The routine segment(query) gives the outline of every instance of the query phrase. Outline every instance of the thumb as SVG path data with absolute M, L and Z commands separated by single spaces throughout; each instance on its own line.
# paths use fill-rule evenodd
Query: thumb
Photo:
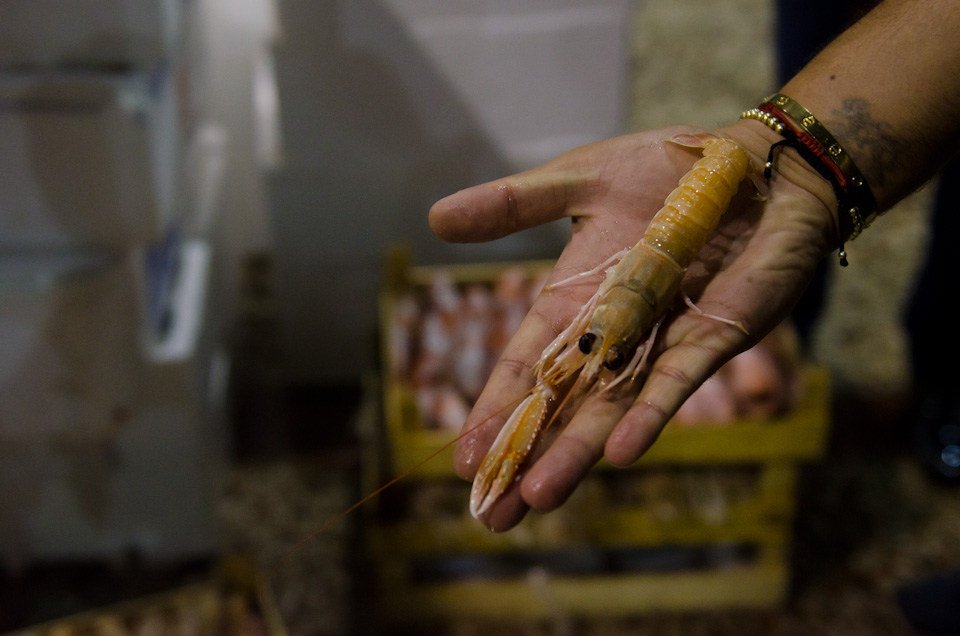
M 445 241 L 466 243 L 490 241 L 567 216 L 569 198 L 583 178 L 567 173 L 538 168 L 529 171 L 462 190 L 435 203 L 429 212 L 429 223 L 435 234 Z

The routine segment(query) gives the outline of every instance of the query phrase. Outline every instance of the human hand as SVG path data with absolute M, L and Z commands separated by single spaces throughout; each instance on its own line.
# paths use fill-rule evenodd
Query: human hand
M 524 473 L 483 516 L 484 524 L 500 532 L 520 522 L 529 507 L 548 512 L 563 503 L 589 470 L 603 456 L 619 467 L 631 464 L 647 450 L 686 398 L 728 359 L 758 341 L 787 314 L 807 284 L 817 263 L 834 245 L 836 232 L 831 187 L 801 160 L 785 153 L 778 161 L 765 202 L 756 201 L 754 189 L 747 181 L 697 259 L 688 270 L 681 286 L 703 311 L 739 321 L 749 333 L 698 314 L 679 303 L 659 331 L 648 372 L 625 391 L 590 396 L 572 416 L 565 412 L 547 434 L 549 444 L 540 444 Z M 636 243 L 665 199 L 700 154 L 665 141 L 689 128 L 676 128 L 619 137 L 578 148 L 532 170 L 458 192 L 436 203 L 430 211 L 430 225 L 438 236 L 452 242 L 483 242 L 564 217 L 573 219 L 571 237 L 557 263 L 550 282 L 593 268 L 614 253 Z M 565 327 L 596 288 L 597 280 L 545 289 L 506 348 L 469 417 L 455 453 L 455 469 L 464 479 L 472 479 L 500 427 L 535 380 L 532 369 L 545 347 Z M 777 135 L 758 122 L 744 121 L 717 132 L 741 142 L 760 166 Z

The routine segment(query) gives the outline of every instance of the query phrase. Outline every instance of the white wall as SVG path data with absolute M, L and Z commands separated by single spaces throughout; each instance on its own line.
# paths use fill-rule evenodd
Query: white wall
M 459 189 L 534 165 L 574 146 L 621 132 L 625 99 L 628 16 L 626 0 L 503 1 L 361 0 L 342 2 L 278 1 L 281 38 L 274 48 L 284 148 L 284 166 L 270 176 L 267 195 L 276 240 L 282 324 L 288 373 L 293 382 L 354 381 L 371 366 L 376 326 L 376 300 L 382 257 L 388 244 L 399 241 L 412 245 L 415 261 L 422 263 L 552 257 L 557 254 L 566 237 L 567 224 L 530 231 L 488 246 L 446 246 L 436 239 L 427 226 L 427 210 L 435 200 Z
M 222 218 L 217 221 L 215 240 L 220 266 L 219 276 L 224 306 L 231 310 L 235 308 L 241 261 L 244 255 L 252 252 L 273 250 L 273 233 L 267 217 L 263 158 L 270 153 L 264 150 L 263 124 L 257 112 L 256 82 L 265 60 L 269 62 L 268 47 L 276 31 L 273 0 L 199 0 L 191 53 L 197 60 L 194 82 L 198 102 L 197 109 L 204 120 L 215 122 L 225 130 L 229 149 L 221 195 Z

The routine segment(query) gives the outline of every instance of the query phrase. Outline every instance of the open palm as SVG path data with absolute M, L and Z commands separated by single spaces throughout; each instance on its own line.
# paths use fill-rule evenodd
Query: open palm
M 785 317 L 806 286 L 817 263 L 830 248 L 834 231 L 824 197 L 812 195 L 818 177 L 792 164 L 791 170 L 772 179 L 765 199 L 747 181 L 696 261 L 687 271 L 682 287 L 703 311 L 739 321 L 748 332 L 694 312 L 679 301 L 658 333 L 649 371 L 626 390 L 591 396 L 572 415 L 564 412 L 522 477 L 484 516 L 483 521 L 493 530 L 506 530 L 520 521 L 530 506 L 545 512 L 562 504 L 592 466 L 604 455 L 612 464 L 626 466 L 641 456 L 687 397 L 727 360 L 756 342 Z M 572 234 L 550 278 L 553 282 L 593 268 L 613 254 L 636 243 L 665 198 L 700 155 L 694 150 L 669 143 L 667 139 L 691 128 L 676 128 L 619 137 L 578 148 L 532 170 L 465 190 L 437 202 L 430 212 L 430 224 L 439 237 L 452 242 L 483 242 L 564 217 L 572 218 Z M 465 425 L 471 432 L 458 442 L 454 465 L 459 475 L 470 480 L 513 407 L 535 381 L 532 369 L 544 349 L 569 322 L 600 283 L 600 275 L 543 291 L 506 348 Z M 720 132 L 737 140 L 754 153 L 758 164 L 769 143 L 762 131 L 740 125 Z

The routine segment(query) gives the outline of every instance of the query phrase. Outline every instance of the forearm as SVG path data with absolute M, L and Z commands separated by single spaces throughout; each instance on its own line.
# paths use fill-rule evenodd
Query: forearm
M 800 102 L 827 127 L 852 157 L 872 188 L 881 210 L 888 208 L 921 185 L 957 149 L 960 138 L 960 13 L 960 4 L 954 0 L 887 0 L 838 38 L 783 87 L 782 92 Z

